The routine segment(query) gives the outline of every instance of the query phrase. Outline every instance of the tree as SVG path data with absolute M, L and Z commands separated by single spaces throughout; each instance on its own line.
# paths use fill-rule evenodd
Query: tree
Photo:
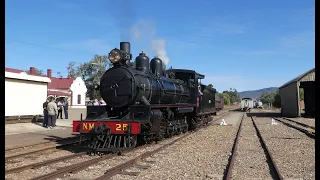
M 230 90 L 228 91 L 223 91 L 223 94 L 227 94 L 229 97 L 230 103 L 240 102 L 241 101 L 240 96 L 235 88 L 230 88 Z
M 73 61 L 69 62 L 69 63 L 67 67 L 68 75 L 69 78 L 75 78 L 80 76 L 80 74 L 78 68 L 77 66 L 76 68 L 76 62 Z
M 281 99 L 279 89 L 278 91 L 274 93 L 274 97 L 273 106 L 279 108 L 281 107 Z
M 275 95 L 277 94 L 275 93 L 269 93 L 263 92 L 259 99 L 260 99 L 263 104 L 273 104 Z M 281 102 L 280 103 L 281 105 Z
M 68 72 L 68 77 L 74 78 L 79 77 L 81 77 L 84 81 L 87 87 L 87 94 L 90 98 L 91 99 L 100 98 L 100 92 L 95 90 L 94 87 L 96 84 L 100 84 L 100 79 L 103 74 L 107 69 L 107 65 L 110 65 L 110 61 L 109 61 L 107 56 L 104 56 L 96 55 L 88 62 L 86 62 L 76 66 L 76 63 L 72 61 L 68 64 L 67 68 Z
M 100 79 L 103 74 L 107 69 L 108 61 L 107 56 L 103 56 L 95 55 L 93 59 L 91 61 L 84 63 L 80 65 L 78 71 L 85 82 L 85 83 L 87 87 L 87 95 L 91 98 L 89 99 L 100 98 L 100 93 L 99 91 L 95 91 L 94 86 L 96 84 L 100 84 Z
M 223 96 L 225 106 L 226 105 L 230 105 L 231 104 L 230 100 L 227 96 Z
M 46 76 L 46 75 L 43 70 L 42 70 L 35 68 L 35 75 Z M 25 70 L 26 73 L 30 74 L 30 68 L 29 70 Z
M 213 88 L 213 86 L 214 85 L 210 84 L 207 86 Z

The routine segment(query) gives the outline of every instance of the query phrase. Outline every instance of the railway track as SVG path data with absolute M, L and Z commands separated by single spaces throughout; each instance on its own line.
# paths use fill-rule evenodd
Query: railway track
M 266 154 L 268 160 L 271 166 L 271 169 L 276 177 L 273 177 L 276 179 L 283 180 L 283 178 L 280 172 L 270 151 L 268 148 L 266 143 L 260 131 L 255 122 L 254 118 L 251 115 L 250 117 L 252 121 L 258 136 L 262 146 Z
M 291 122 L 295 123 L 301 126 L 315 130 L 315 127 L 310 125 L 299 122 L 288 118 L 281 118 Z
M 85 153 L 87 152 L 82 152 L 80 153 L 72 154 L 70 155 L 61 157 L 40 162 L 27 165 L 6 170 L 5 173 L 8 174 L 21 172 L 28 169 L 36 169 L 41 167 L 44 166 L 55 163 L 67 160 L 73 158 L 79 157 L 87 154 Z
M 61 149 L 73 146 L 73 145 L 77 145 L 78 143 L 78 141 L 72 141 L 74 142 L 70 142 L 65 144 L 60 145 L 52 146 L 47 147 L 33 150 L 25 152 L 24 152 L 17 154 L 5 156 L 5 162 L 9 162 L 10 160 L 26 156 L 39 153 L 46 151 L 51 150 Z
M 103 180 L 108 179 L 118 174 L 131 175 L 136 176 L 140 173 L 138 172 L 132 172 L 124 171 L 132 167 L 137 167 L 142 169 L 146 169 L 150 167 L 147 165 L 141 165 L 137 164 L 140 162 L 149 163 L 154 163 L 154 161 L 148 161 L 144 160 L 159 152 L 178 142 L 194 133 L 195 132 L 191 132 L 187 134 L 186 134 L 179 138 L 152 151 L 149 151 L 142 154 L 130 160 L 116 166 L 105 171 L 104 175 L 100 176 L 94 180 Z M 205 126 L 207 127 L 211 125 L 213 123 L 219 120 L 219 118 L 220 118 L 229 114 L 229 112 L 225 112 L 221 114 L 216 118 L 210 122 Z
M 155 154 L 168 147 L 185 138 L 192 134 L 193 133 L 188 133 L 186 134 L 185 134 L 181 137 L 156 149 L 151 151 L 148 151 L 130 160 L 116 166 L 112 168 L 107 170 L 103 175 L 95 179 L 96 180 L 103 180 L 108 179 L 117 174 L 121 174 L 122 172 L 125 174 L 128 175 L 135 175 L 138 173 L 134 172 L 135 173 L 129 172 L 123 172 L 124 171 L 129 168 L 132 167 L 137 164 L 138 161 L 141 161 Z M 144 167 L 148 168 L 147 166 Z M 138 166 L 141 167 L 141 166 L 142 165 Z
M 51 142 L 42 142 L 30 144 L 29 145 L 19 146 L 8 148 L 5 149 L 5 152 L 8 153 L 8 152 L 20 149 L 32 148 L 33 147 L 41 145 L 39 146 L 41 146 L 53 144 L 60 144 L 70 141 L 74 141 L 78 139 L 80 137 L 68 137 L 70 138 L 65 138 L 57 139 L 57 140 L 53 142 L 49 141 Z
M 31 179 L 32 180 L 47 180 L 52 179 L 63 176 L 64 174 L 69 173 L 76 173 L 80 171 L 85 169 L 91 165 L 93 165 L 97 163 L 105 160 L 110 159 L 117 156 L 116 154 L 107 154 L 102 156 L 83 162 L 82 162 L 59 168 L 55 171 L 51 173 L 36 177 Z M 151 144 L 147 145 L 138 147 L 134 149 L 135 151 L 146 147 L 147 146 L 151 146 Z M 128 153 L 132 152 L 130 151 L 126 152 Z M 78 157 L 82 155 L 80 155 L 75 156 Z M 58 162 L 56 161 L 52 162 L 54 163 Z M 126 153 L 122 154 L 125 155 L 126 155 Z M 50 162 L 49 164 L 51 164 Z M 48 165 L 47 163 L 46 165 Z
M 53 172 L 33 178 L 32 180 L 51 179 L 57 178 L 69 173 L 76 173 L 87 168 L 91 165 L 93 165 L 105 160 L 110 159 L 118 155 L 112 154 L 106 154 L 93 159 L 63 167 L 57 168 L 57 170 Z M 126 162 L 121 165 L 114 166 L 114 167 L 107 171 L 103 177 L 110 176 L 116 174 L 129 167 L 136 164 L 137 161 L 144 159 L 168 147 L 172 145 L 176 142 L 181 140 L 196 132 L 188 132 L 177 139 L 163 145 L 155 150 L 151 151 L 147 151 L 146 153 L 140 155 L 133 159 Z M 24 171 L 30 169 L 36 169 L 40 168 L 44 166 L 48 166 L 56 163 L 72 159 L 80 157 L 85 157 L 86 155 L 85 151 L 80 153 L 78 153 L 65 156 L 40 162 L 22 166 L 13 168 L 6 170 L 6 174 L 10 174 Z M 214 122 L 218 121 L 222 117 L 227 115 L 231 112 L 227 111 L 215 116 L 213 120 L 206 125 L 207 127 Z M 123 153 L 123 155 L 153 145 L 148 143 L 148 145 L 140 146 L 132 150 Z M 198 128 L 201 129 L 203 128 Z M 27 153 L 22 153 L 25 154 Z
M 253 117 L 248 113 L 250 117 L 254 127 L 256 133 L 259 139 L 259 141 L 267 159 L 267 161 L 269 168 L 270 176 L 272 176 L 272 179 L 282 180 L 283 178 L 278 169 L 277 165 L 276 165 L 271 153 L 270 152 L 266 144 L 264 139 L 261 134 L 260 131 L 256 125 L 256 124 Z M 243 123 L 243 122 L 245 118 L 245 113 L 243 113 L 243 115 L 241 119 L 233 146 L 231 151 L 232 155 L 229 158 L 229 159 L 226 170 L 224 174 L 223 179 L 228 180 L 232 179 L 232 173 L 234 169 L 234 166 L 237 154 L 238 146 Z
M 278 121 L 287 126 L 294 129 L 299 131 L 303 133 L 309 137 L 315 139 L 315 127 L 299 122 L 293 120 L 288 118 L 283 118 L 271 117 L 275 120 Z M 263 111 L 264 112 L 268 113 L 269 112 Z
M 273 117 L 273 119 L 274 119 L 278 121 L 287 126 L 297 130 L 303 133 L 309 137 L 315 139 L 315 128 L 311 128 L 313 127 L 299 122 L 296 122 L 296 121 L 284 118 L 282 119 Z
M 40 176 L 32 178 L 31 180 L 47 180 L 56 178 L 61 177 L 66 174 L 71 173 L 75 174 L 76 173 L 87 168 L 92 165 L 96 164 L 102 161 L 113 158 L 119 155 L 115 154 L 107 154 L 105 155 L 99 156 L 93 159 L 63 167 L 58 168 L 56 171 Z M 177 139 L 165 144 L 153 151 L 146 151 L 148 152 L 142 154 L 135 158 L 126 162 L 121 165 L 116 166 L 110 169 L 114 175 L 118 173 L 115 172 L 119 172 L 119 168 L 123 169 L 125 167 L 129 167 L 128 163 L 129 164 L 133 165 L 136 159 L 137 160 L 149 156 L 159 151 L 192 134 L 192 132 L 190 132 L 183 135 Z M 55 163 L 69 159 L 74 158 L 85 155 L 87 153 L 78 153 L 80 154 L 75 154 L 55 159 L 40 163 L 33 164 L 22 167 L 16 168 L 19 170 L 12 169 L 7 171 L 12 172 L 22 171 L 26 169 L 35 168 L 37 168 Z M 152 146 L 152 144 L 149 144 L 141 146 L 127 151 L 121 154 L 125 156 L 128 154 L 150 146 Z M 110 175 L 110 173 L 107 174 Z M 122 165 L 125 164 L 127 165 Z

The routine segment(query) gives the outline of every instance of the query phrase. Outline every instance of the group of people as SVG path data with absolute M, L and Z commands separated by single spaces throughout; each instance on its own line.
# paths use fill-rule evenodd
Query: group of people
M 56 100 L 52 97 L 49 97 L 43 104 L 43 112 L 44 114 L 43 127 L 49 128 L 51 129 L 56 126 L 56 119 L 58 119 L 60 115 L 60 119 L 64 119 L 62 117 L 62 110 L 64 110 L 65 118 L 66 119 L 68 119 L 68 101 L 64 99 L 62 99 L 55 101 Z
M 99 99 L 94 99 L 96 100 L 91 100 L 87 102 L 86 101 L 86 105 L 90 105 L 95 106 L 105 105 L 105 102 L 103 100 Z

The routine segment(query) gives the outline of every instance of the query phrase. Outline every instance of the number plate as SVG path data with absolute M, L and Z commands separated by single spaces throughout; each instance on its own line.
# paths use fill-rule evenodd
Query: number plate
M 101 123 L 105 124 L 111 128 L 111 134 L 127 134 L 129 125 L 131 125 L 131 133 L 134 134 L 139 134 L 140 132 L 140 124 L 136 122 L 132 122 L 128 123 L 124 122 L 114 122 L 104 121 Z M 78 132 L 87 133 L 92 131 L 94 127 L 99 125 L 99 122 L 95 121 L 73 121 L 73 132 Z

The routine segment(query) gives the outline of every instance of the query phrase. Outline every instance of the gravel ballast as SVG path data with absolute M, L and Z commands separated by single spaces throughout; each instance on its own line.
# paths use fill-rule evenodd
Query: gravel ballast
M 301 123 L 311 126 L 315 127 L 315 119 L 307 118 L 288 118 L 288 119 Z
M 262 147 L 250 117 L 246 115 L 242 123 L 242 129 L 240 133 L 238 146 L 235 159 L 234 167 L 232 171 L 232 179 L 246 179 L 250 178 L 265 179 L 272 179 L 266 157 L 265 153 Z
M 315 179 L 315 140 L 305 135 L 305 134 L 294 129 L 286 126 L 279 122 L 277 125 L 271 125 L 271 118 L 258 118 L 254 117 L 255 121 L 271 153 L 278 167 L 281 174 L 284 178 L 296 178 L 311 179 Z
M 233 126 L 224 126 L 212 125 L 204 129 L 198 131 L 192 135 L 170 147 L 162 151 L 149 159 L 155 161 L 155 163 L 150 165 L 151 167 L 145 170 L 140 170 L 141 173 L 136 177 L 124 175 L 117 175 L 111 178 L 114 179 L 176 179 L 174 180 L 183 179 L 212 179 L 216 178 L 220 179 L 223 177 L 224 171 L 228 162 L 228 159 L 231 154 L 232 147 L 238 127 L 238 123 Z M 236 118 L 239 121 L 243 114 L 238 112 L 234 112 L 223 118 L 228 122 L 230 117 L 232 119 Z
M 129 160 L 143 153 L 157 148 L 164 144 L 168 143 L 182 136 L 175 136 L 172 138 L 161 141 L 157 144 L 131 152 L 125 156 L 119 156 L 103 161 L 91 166 L 84 170 L 74 174 L 68 174 L 61 178 L 56 179 L 94 179 L 102 175 L 106 170 L 119 164 Z M 7 179 L 15 180 L 13 179 L 29 178 L 38 176 L 52 172 L 59 168 L 67 166 L 73 164 L 86 161 L 90 159 L 96 158 L 98 157 L 92 157 L 85 155 L 84 156 L 68 160 L 50 165 L 42 167 L 38 169 L 29 169 L 22 172 L 5 175 Z M 32 159 L 32 162 L 28 161 L 16 163 L 12 163 L 11 165 L 6 165 L 6 168 L 11 168 L 24 165 L 47 160 L 62 156 L 69 154 L 69 152 L 59 154 L 59 152 L 50 152 L 49 150 L 50 155 L 46 155 L 46 153 L 42 153 L 36 158 Z M 221 131 L 228 129 L 233 129 L 232 126 L 226 126 L 224 127 L 214 126 Z M 166 155 L 166 149 L 156 155 L 160 157 Z M 200 141 L 193 138 L 195 137 L 188 137 L 187 141 L 191 140 L 195 142 Z M 203 133 L 204 129 L 201 129 L 191 136 L 199 133 Z M 179 146 L 180 142 L 173 145 L 173 148 L 177 148 L 174 146 Z M 202 157 L 199 151 L 194 153 L 201 157 Z M 177 152 L 185 150 L 178 147 Z M 223 113 L 227 111 L 219 111 L 218 115 Z M 217 144 L 225 145 L 222 141 L 220 144 L 217 140 Z M 228 153 L 229 152 L 223 152 L 227 155 L 226 160 L 228 157 Z M 229 115 L 230 119 L 235 115 Z M 239 112 L 236 116 L 239 118 Z M 233 141 L 234 137 L 230 140 Z M 211 136 L 215 136 L 212 133 Z M 230 150 L 232 146 L 232 142 L 230 148 Z M 210 127 L 208 128 L 214 128 Z

